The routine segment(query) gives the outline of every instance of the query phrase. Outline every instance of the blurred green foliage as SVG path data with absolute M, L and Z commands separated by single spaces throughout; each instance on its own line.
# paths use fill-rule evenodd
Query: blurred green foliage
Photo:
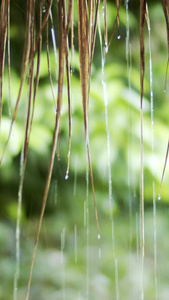
M 106 84 L 108 99 L 108 129 L 110 133 L 110 157 L 111 161 L 113 198 L 117 206 L 124 208 L 129 205 L 128 191 L 130 186 L 137 204 L 139 200 L 140 152 L 140 97 L 139 48 L 138 38 L 139 25 L 136 15 L 129 9 L 130 40 L 131 52 L 129 70 L 127 66 L 125 45 L 126 29 L 126 12 L 123 6 L 120 12 L 120 28 L 121 40 L 116 40 L 117 32 L 116 30 L 106 58 L 104 73 L 104 79 Z M 144 154 L 145 176 L 145 202 L 152 202 L 152 179 L 156 184 L 156 193 L 158 194 L 167 143 L 168 131 L 168 89 L 164 95 L 163 90 L 165 79 L 165 72 L 167 60 L 167 49 L 165 23 L 161 6 L 157 3 L 149 7 L 151 26 L 151 47 L 153 63 L 154 120 L 154 124 L 152 128 L 149 80 L 149 64 L 148 33 L 145 25 L 146 72 L 144 96 Z M 40 70 L 41 75 L 36 102 L 34 119 L 31 136 L 24 190 L 24 202 L 28 214 L 36 212 L 37 208 L 39 212 L 48 166 L 55 116 L 55 104 L 57 92 L 56 65 L 52 47 L 50 41 L 50 64 L 55 96 L 55 100 L 53 100 L 48 73 L 48 68 L 44 41 Z M 65 84 L 63 102 L 60 138 L 55 165 L 49 198 L 53 196 L 52 187 L 56 182 L 59 187 L 59 193 L 65 194 L 64 185 L 74 186 L 74 177 L 84 178 L 79 183 L 85 186 L 86 156 L 83 123 L 83 118 L 79 76 L 79 61 L 77 49 L 75 49 L 73 61 L 74 70 L 71 79 L 72 144 L 70 163 L 70 173 L 69 184 L 64 179 L 66 171 L 68 144 L 68 126 L 67 89 Z M 96 189 L 108 194 L 107 135 L 105 121 L 105 111 L 101 68 L 102 60 L 98 36 L 97 38 L 91 82 L 89 117 L 90 146 Z M 25 83 L 20 106 L 11 137 L 5 154 L 1 171 L 1 197 L 2 207 L 17 201 L 17 187 L 19 180 L 19 158 L 23 142 L 24 127 L 27 102 L 27 87 Z M 11 19 L 11 101 L 13 111 L 19 87 L 20 74 L 19 67 L 22 48 L 19 44 L 24 37 L 24 33 L 18 34 L 18 28 L 25 20 L 23 4 L 12 2 L 13 8 Z M 8 75 L 6 69 L 5 76 L 1 145 L 1 150 L 5 144 L 10 124 L 8 109 L 9 90 L 8 85 Z M 115 19 L 115 6 L 108 2 L 108 28 L 110 37 L 113 23 Z M 168 193 L 167 182 L 169 174 L 166 172 L 162 194 L 162 201 L 168 202 Z M 16 11 L 20 16 L 15 23 Z M 154 149 L 152 154 L 152 138 L 154 142 Z M 164 29 L 159 32 L 159 26 Z M 5 213 L 10 213 L 7 208 Z M 68 207 L 63 205 L 64 209 Z
M 69 179 L 65 180 L 67 164 L 69 125 L 67 102 L 67 88 L 65 83 L 64 89 L 60 135 L 52 179 L 48 199 L 33 276 L 31 292 L 31 299 L 63 299 L 63 293 L 71 299 L 86 299 L 86 281 L 89 280 L 90 299 L 111 299 L 116 297 L 116 285 L 114 257 L 118 257 L 120 298 L 136 300 L 140 286 L 140 271 L 138 267 L 139 228 L 140 168 L 140 101 L 139 40 L 139 1 L 129 1 L 130 49 L 127 68 L 126 49 L 126 10 L 121 6 L 120 15 L 120 41 L 116 38 L 118 34 L 116 29 L 105 61 L 104 78 L 103 77 L 101 50 L 98 33 L 92 71 L 89 113 L 90 148 L 101 234 L 101 244 L 97 237 L 91 188 L 89 184 L 89 202 L 87 202 L 86 178 L 87 158 L 84 134 L 82 104 L 79 76 L 79 60 L 76 35 L 71 80 L 72 144 L 71 150 Z M 158 1 L 150 1 L 149 11 L 151 26 L 151 49 L 153 68 L 154 122 L 152 127 L 151 110 L 149 68 L 149 37 L 145 23 L 145 73 L 143 110 L 144 108 L 144 131 L 145 217 L 146 262 L 145 267 L 145 298 L 155 299 L 153 246 L 154 222 L 152 210 L 147 209 L 153 205 L 153 183 L 154 181 L 156 197 L 158 195 L 168 139 L 169 89 L 164 93 L 165 74 L 168 57 L 166 27 L 161 5 Z M 27 162 L 24 185 L 21 224 L 21 266 L 19 284 L 18 299 L 24 298 L 35 235 L 48 168 L 53 135 L 57 89 L 57 67 L 50 39 L 50 63 L 55 99 L 53 98 L 49 80 L 46 52 L 45 33 L 44 34 L 43 51 L 41 55 L 40 78 Z M 19 109 L 10 140 L 6 149 L 0 174 L 0 202 L 1 206 L 0 239 L 1 249 L 0 270 L 0 299 L 10 299 L 13 292 L 13 275 L 15 271 L 15 225 L 17 210 L 17 199 L 20 170 L 20 158 L 23 142 L 28 90 L 25 82 Z M 25 23 L 25 1 L 11 1 L 11 105 L 13 111 L 19 88 Z M 169 193 L 168 188 L 169 172 L 167 167 L 160 201 L 156 202 L 158 206 L 164 206 L 162 213 L 157 210 L 157 234 L 159 283 L 161 300 L 168 298 L 168 242 L 166 238 L 168 225 L 168 213 Z M 1 154 L 7 138 L 11 120 L 9 114 L 9 101 L 8 74 L 6 66 L 4 77 L 3 100 L 3 111 L 0 147 Z M 106 85 L 108 104 L 108 128 L 110 136 L 110 157 L 112 180 L 112 195 L 114 219 L 114 229 L 109 221 L 110 216 L 107 135 L 103 86 L 103 79 Z M 116 14 L 116 7 L 109 0 L 108 5 L 108 32 L 110 38 Z M 61 235 L 65 232 L 65 241 L 64 256 L 61 250 Z M 75 227 L 77 231 L 77 259 L 75 255 Z M 84 205 L 89 207 L 88 221 L 86 220 Z M 75 10 L 75 35 L 77 32 L 77 14 Z M 90 235 L 86 230 L 86 221 L 90 223 Z M 116 238 L 113 250 L 112 229 Z M 88 266 L 90 270 L 89 279 L 86 275 Z M 56 7 L 54 6 L 54 15 L 56 18 Z M 101 252 L 102 259 L 98 258 Z

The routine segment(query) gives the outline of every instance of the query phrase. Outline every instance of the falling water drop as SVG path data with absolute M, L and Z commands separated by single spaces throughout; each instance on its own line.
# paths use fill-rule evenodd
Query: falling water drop
M 161 200 L 161 195 L 159 193 L 158 200 Z
M 97 237 L 99 241 L 101 238 L 100 234 L 99 233 Z
M 65 179 L 66 180 L 68 180 L 69 176 L 68 172 L 66 172 Z
M 107 44 L 105 47 L 105 53 L 108 53 L 109 49 Z
M 119 41 L 121 39 L 121 35 L 118 35 L 117 38 Z

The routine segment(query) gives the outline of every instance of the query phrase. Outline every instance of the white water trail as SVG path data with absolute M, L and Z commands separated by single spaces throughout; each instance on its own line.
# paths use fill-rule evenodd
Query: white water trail
M 102 78 L 103 94 L 105 110 L 105 120 L 107 139 L 107 159 L 108 173 L 108 177 L 109 195 L 109 203 L 110 219 L 112 223 L 112 229 L 114 228 L 113 223 L 113 207 L 112 188 L 112 182 L 111 167 L 110 148 L 110 137 L 108 117 L 108 103 L 107 86 L 104 78 L 105 60 L 105 54 L 107 54 L 103 51 L 104 52 L 102 56 Z M 115 255 L 114 252 L 114 229 L 112 232 L 113 250 L 113 256 Z
M 116 300 L 119 300 L 120 299 L 119 288 L 119 283 L 118 268 L 118 261 L 116 257 L 115 260 L 115 279 L 116 293 Z
M 149 73 L 150 89 L 150 95 L 151 111 L 151 128 L 152 134 L 151 132 L 152 144 L 152 153 L 154 150 L 154 101 L 153 84 L 153 76 L 152 63 L 152 59 L 151 42 L 151 29 L 152 28 L 148 27 L 148 31 L 149 47 Z
M 77 263 L 77 225 L 75 225 L 74 228 L 74 235 L 75 249 L 75 263 Z
M 50 15 L 51 23 L 52 24 L 51 31 L 51 36 L 54 53 L 55 61 L 56 67 L 57 65 L 58 60 L 57 57 L 57 48 L 55 31 L 53 22 L 53 18 L 51 8 L 49 14 Z
M 152 60 L 151 41 L 151 32 L 150 23 L 148 23 L 148 31 L 149 59 L 149 73 L 150 89 L 150 93 L 151 113 L 151 140 L 152 154 L 152 158 L 154 158 L 154 102 L 153 83 L 153 75 Z M 155 300 L 157 300 L 158 290 L 157 267 L 157 234 L 156 215 L 156 198 L 155 187 L 155 183 L 154 179 L 153 180 L 152 186 L 153 194 L 153 218 L 154 238 L 154 274 L 155 294 Z M 154 159 L 152 159 L 153 171 L 153 178 L 154 178 L 154 166 L 155 166 Z M 147 10 L 148 12 L 148 7 Z
M 65 285 L 65 261 L 64 256 L 65 240 L 65 236 L 66 232 L 64 227 L 61 233 L 61 256 L 62 272 L 62 299 L 65 300 L 66 300 Z
M 154 234 L 154 275 L 155 291 L 155 300 L 159 299 L 158 298 L 158 287 L 157 270 L 157 232 L 156 215 L 156 201 L 155 184 L 153 180 L 153 218 Z
M 128 108 L 129 121 L 128 132 L 128 183 L 128 192 L 129 214 L 129 268 L 130 272 L 129 276 L 129 280 L 133 280 L 133 268 L 134 266 L 132 250 L 133 230 L 133 223 L 132 225 L 133 214 L 132 199 L 135 198 L 135 177 L 133 163 L 132 159 L 133 159 L 134 140 L 133 127 L 133 109 L 129 103 Z M 129 7 L 129 0 L 125 0 L 126 16 L 126 40 L 125 47 L 126 53 L 127 71 L 128 85 L 129 97 L 131 97 L 131 83 L 132 61 L 131 51 L 130 34 L 130 28 Z M 135 284 L 132 289 L 134 294 L 136 295 L 137 290 Z
M 84 213 L 86 216 L 84 220 L 84 223 L 86 227 L 86 300 L 89 300 L 89 261 L 90 257 L 89 256 L 89 170 L 88 161 L 87 152 L 86 155 L 86 196 L 85 207 L 85 211 Z
M 20 181 L 18 193 L 18 200 L 17 211 L 16 230 L 15 234 L 16 248 L 16 270 L 14 276 L 14 288 L 13 299 L 16 300 L 17 300 L 18 296 L 17 294 L 18 288 L 18 283 L 20 275 L 20 256 L 21 248 L 20 244 L 21 244 L 20 238 L 21 226 L 21 218 L 22 200 L 23 183 L 24 175 L 23 177 L 24 171 L 23 152 L 23 148 L 22 150 L 20 160 Z
M 140 239 L 139 221 L 139 217 L 137 211 L 136 214 L 135 220 L 136 230 L 136 266 L 140 266 L 140 257 L 139 252 L 140 246 L 139 237 Z M 136 296 L 138 296 L 134 299 L 139 299 L 139 293 L 140 289 L 139 282 L 137 282 L 137 284 L 135 288 L 136 289 L 135 293 L 136 291 Z M 139 278 L 140 280 L 140 275 Z
M 99 260 L 100 260 L 102 255 L 100 246 L 99 248 Z

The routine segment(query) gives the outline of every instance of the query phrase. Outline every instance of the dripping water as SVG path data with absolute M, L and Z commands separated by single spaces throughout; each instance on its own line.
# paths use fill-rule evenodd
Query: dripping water
M 51 33 L 52 43 L 54 52 L 55 62 L 57 66 L 57 51 L 56 42 L 55 31 L 53 27 L 51 29 Z
M 105 59 L 105 53 L 103 53 L 102 58 L 102 78 L 103 94 L 105 110 L 105 122 L 106 126 L 107 142 L 107 157 L 108 175 L 109 195 L 109 203 L 110 219 L 113 224 L 113 211 L 112 194 L 112 183 L 111 166 L 110 149 L 110 137 L 108 121 L 108 102 L 107 87 L 106 83 L 104 79 L 104 75 Z M 113 240 L 114 242 L 114 234 L 112 231 Z
M 132 215 L 133 211 L 132 204 L 132 197 L 134 197 L 135 182 L 135 178 L 132 159 L 133 155 L 133 147 L 134 143 L 133 138 L 134 137 L 133 130 L 133 110 L 130 104 L 128 106 L 129 123 L 128 132 L 128 186 L 128 192 L 129 214 L 129 268 L 130 272 L 129 276 L 131 281 L 133 277 L 133 262 L 132 247 L 133 231 L 132 220 L 133 216 Z M 130 97 L 131 91 L 131 78 L 132 64 L 131 53 L 130 32 L 130 28 L 129 7 L 129 0 L 125 0 L 126 18 L 126 32 L 125 47 L 127 67 L 128 89 L 129 93 L 129 97 Z M 135 287 L 134 285 L 133 290 L 135 293 Z M 133 185 L 133 189 L 131 188 Z
M 21 225 L 21 215 L 22 197 L 23 180 L 24 166 L 24 157 L 23 148 L 22 150 L 20 160 L 20 175 L 21 179 L 18 192 L 18 202 L 17 213 L 16 230 L 15 234 L 16 246 L 16 270 L 14 276 L 14 290 L 13 299 L 16 300 L 17 300 L 18 280 L 19 282 L 20 272 L 20 261 L 21 243 L 20 239 Z
M 74 228 L 74 235 L 75 249 L 75 263 L 77 263 L 77 225 L 75 225 Z
M 149 55 L 149 73 L 150 89 L 150 93 L 151 113 L 151 141 L 152 155 L 152 159 L 154 155 L 154 102 L 153 83 L 153 79 L 152 60 L 151 41 L 151 31 L 149 19 L 149 15 L 148 17 L 148 23 L 147 21 L 148 29 L 148 35 Z M 153 180 L 152 186 L 153 194 L 153 218 L 154 238 L 154 273 L 155 293 L 155 299 L 157 300 L 157 283 L 158 285 L 157 278 L 157 239 L 156 220 L 156 198 L 155 187 L 155 183 L 154 179 Z M 155 166 L 154 160 L 152 160 L 152 165 Z M 161 196 L 159 194 L 158 200 L 162 199 L 161 198 Z M 153 178 L 154 178 L 154 166 L 153 168 Z M 147 9 L 147 14 L 148 12 L 148 7 Z
M 65 232 L 66 234 L 65 228 L 63 228 L 61 234 L 61 256 L 62 272 L 62 288 L 63 286 L 62 290 L 63 294 L 62 297 L 63 295 L 63 300 L 67 299 L 64 297 L 66 296 L 65 293 L 65 261 L 64 256 L 65 240 Z
M 56 38 L 54 26 L 53 22 L 53 18 L 51 9 L 50 8 L 49 14 L 52 26 L 51 27 L 51 36 L 53 49 L 54 53 L 55 61 L 56 71 L 57 69 L 57 60 L 58 62 L 57 55 L 57 49 Z M 57 80 L 57 75 L 56 78 Z
M 84 223 L 86 226 L 86 299 L 88 300 L 89 298 L 89 168 L 88 164 L 87 153 L 86 154 L 86 193 L 85 208 L 84 213 L 85 217 L 84 219 Z
M 158 200 L 161 200 L 161 195 L 159 193 Z
M 115 260 L 115 279 L 116 293 L 116 300 L 119 300 L 120 299 L 119 292 L 119 283 L 118 268 L 118 261 L 116 257 Z
M 154 274 L 155 290 L 155 300 L 157 300 L 158 291 L 157 286 L 158 286 L 157 275 L 157 232 L 156 228 L 157 230 L 156 217 L 156 199 L 155 188 L 155 184 L 153 180 L 153 216 L 154 238 Z

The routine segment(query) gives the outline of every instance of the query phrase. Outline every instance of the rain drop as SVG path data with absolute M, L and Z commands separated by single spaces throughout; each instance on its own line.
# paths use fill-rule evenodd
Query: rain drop
M 118 35 L 117 38 L 119 41 L 121 39 L 121 35 Z
M 101 238 L 100 234 L 97 234 L 99 235 L 97 236 L 99 241 Z
M 105 42 L 105 53 L 108 53 L 108 46 Z
M 68 180 L 69 176 L 68 173 L 66 173 L 65 178 L 65 180 Z
M 161 195 L 159 193 L 158 200 L 161 200 Z

